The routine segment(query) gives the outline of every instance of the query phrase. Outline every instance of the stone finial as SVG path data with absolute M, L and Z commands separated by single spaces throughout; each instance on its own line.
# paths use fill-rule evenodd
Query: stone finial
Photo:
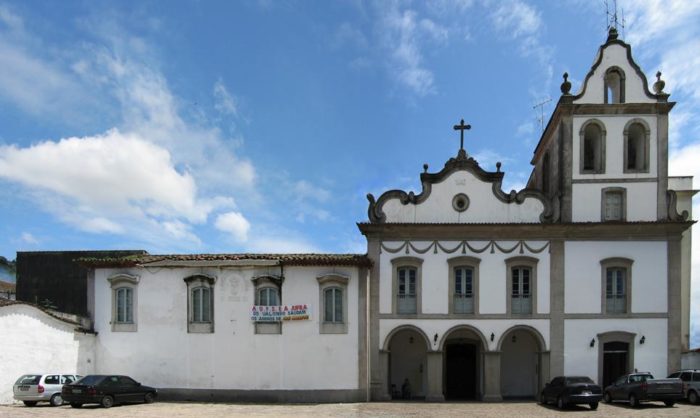
M 427 165 L 429 164 L 425 163 L 423 165 L 424 173 L 427 173 L 428 171 L 429 166 Z
M 496 163 L 497 173 L 500 173 L 501 167 L 502 165 L 500 161 Z
M 656 74 L 657 80 L 654 84 L 653 86 L 654 90 L 657 95 L 661 94 L 665 94 L 663 90 L 665 86 L 665 82 L 661 78 L 662 73 L 659 70 Z
M 568 80 L 568 74 L 566 71 L 563 75 L 564 82 L 561 84 L 560 88 L 563 95 L 570 95 L 571 86 L 572 86 L 570 82 Z
M 607 41 L 608 42 L 610 42 L 612 40 L 616 40 L 618 37 L 618 33 L 617 29 L 613 26 L 611 26 L 609 30 Z

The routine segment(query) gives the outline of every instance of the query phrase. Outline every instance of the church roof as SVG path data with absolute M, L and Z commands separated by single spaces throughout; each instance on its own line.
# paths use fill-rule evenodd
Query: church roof
M 152 255 L 146 254 L 109 258 L 81 258 L 75 261 L 89 267 L 123 267 L 157 265 L 176 265 L 205 264 L 209 263 L 239 265 L 247 263 L 262 262 L 267 261 L 276 264 L 295 266 L 318 266 L 322 265 L 337 266 L 368 266 L 372 263 L 365 254 L 327 254 L 313 253 L 291 254 L 254 254 L 250 253 L 228 254 L 184 254 Z

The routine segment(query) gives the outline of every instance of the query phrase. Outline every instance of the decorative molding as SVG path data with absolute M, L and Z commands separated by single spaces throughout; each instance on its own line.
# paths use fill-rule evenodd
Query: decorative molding
M 456 158 L 450 158 L 440 172 L 434 173 L 428 173 L 426 164 L 424 167 L 426 171 L 421 174 L 422 192 L 417 195 L 412 192 L 406 192 L 402 190 L 391 190 L 384 193 L 377 199 L 370 193 L 366 196 L 369 202 L 368 215 L 370 223 L 386 223 L 386 215 L 383 210 L 383 206 L 391 199 L 398 199 L 402 205 L 419 204 L 427 200 L 432 191 L 432 185 L 441 182 L 450 175 L 458 171 L 467 171 L 482 181 L 492 183 L 492 190 L 496 198 L 502 202 L 509 204 L 513 203 L 522 204 L 526 198 L 534 198 L 540 200 L 544 207 L 543 211 L 540 215 L 540 222 L 551 222 L 552 210 L 550 203 L 541 191 L 534 189 L 524 189 L 519 192 L 513 190 L 507 194 L 501 190 L 504 173 L 500 171 L 500 162 L 497 166 L 497 172 L 488 172 L 482 169 L 474 158 L 468 156 L 462 148 Z
M 673 190 L 667 190 L 666 194 L 667 198 L 668 214 L 668 220 L 673 221 L 687 221 L 689 217 L 689 214 L 687 210 L 685 210 L 680 213 L 678 211 L 677 202 L 677 193 Z
M 616 178 L 594 179 L 573 179 L 571 184 L 594 184 L 617 183 L 658 183 L 658 177 L 638 178 L 634 178 Z
M 478 248 L 471 245 L 468 241 L 464 240 L 460 242 L 453 248 L 449 248 L 445 246 L 438 241 L 433 241 L 422 249 L 417 248 L 411 241 L 407 240 L 397 248 L 393 248 L 387 247 L 384 243 L 380 243 L 380 253 L 383 251 L 394 254 L 404 251 L 406 255 L 412 251 L 419 254 L 424 254 L 433 249 L 433 254 L 437 254 L 439 250 L 447 254 L 453 254 L 461 249 L 461 254 L 467 254 L 467 249 L 472 253 L 479 254 L 489 250 L 492 255 L 496 249 L 505 254 L 509 254 L 517 250 L 519 254 L 524 254 L 526 249 L 531 253 L 539 254 L 549 247 L 549 242 L 547 242 L 540 248 L 536 248 L 529 245 L 523 240 L 519 240 L 516 244 L 509 248 L 500 245 L 494 240 L 489 241 L 483 248 Z

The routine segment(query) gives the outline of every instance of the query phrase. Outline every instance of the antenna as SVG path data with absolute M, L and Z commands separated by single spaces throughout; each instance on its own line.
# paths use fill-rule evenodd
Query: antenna
M 535 109 L 539 108 L 539 113 L 536 118 L 539 123 L 541 127 L 542 132 L 544 132 L 544 106 L 548 103 L 552 101 L 551 97 L 544 99 L 540 102 L 535 104 L 532 108 Z
M 621 19 L 618 19 L 618 11 L 617 0 L 613 0 L 614 9 L 611 13 L 609 4 L 607 0 L 603 0 L 606 8 L 606 30 L 610 30 L 613 26 L 617 30 L 619 26 L 623 31 L 623 39 L 624 37 L 625 20 L 624 17 L 624 9 L 620 9 L 621 11 Z

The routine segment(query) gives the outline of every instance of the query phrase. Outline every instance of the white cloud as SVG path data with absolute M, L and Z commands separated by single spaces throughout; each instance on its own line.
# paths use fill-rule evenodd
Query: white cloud
M 20 237 L 20 241 L 25 244 L 32 245 L 34 245 L 39 244 L 39 240 L 32 234 L 28 232 L 23 232 Z
M 228 212 L 223 214 L 218 215 L 215 224 L 216 228 L 222 231 L 230 234 L 238 241 L 243 242 L 247 241 L 250 228 L 250 224 L 242 214 L 238 212 Z
M 237 116 L 238 112 L 236 100 L 229 92 L 221 79 L 218 79 L 214 86 L 213 92 L 215 99 L 215 104 L 214 106 L 217 111 L 225 115 Z

